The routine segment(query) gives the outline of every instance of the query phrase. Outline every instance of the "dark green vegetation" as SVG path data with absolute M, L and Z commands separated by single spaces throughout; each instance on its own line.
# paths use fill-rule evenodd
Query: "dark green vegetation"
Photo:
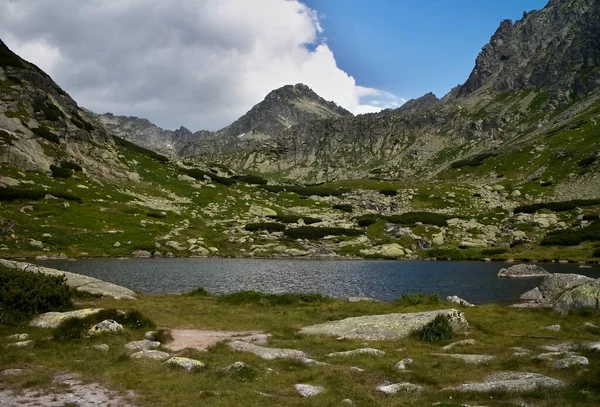
M 245 230 L 250 231 L 258 231 L 279 232 L 286 230 L 286 226 L 280 223 L 270 222 L 266 222 L 262 223 L 250 223 L 245 225 Z
M 80 172 L 84 171 L 83 170 L 83 169 L 80 165 L 73 161 L 65 160 L 64 160 L 60 162 L 60 167 L 62 167 L 64 169 L 69 169 L 73 171 Z
M 549 234 L 539 243 L 544 246 L 575 246 L 581 243 L 591 241 L 593 242 L 600 241 L 600 221 L 596 221 L 584 228 L 577 228 L 565 230 L 561 230 Z
M 349 213 L 353 212 L 354 209 L 352 205 L 350 204 L 336 204 L 332 206 L 332 208 L 338 210 Z
M 59 136 L 55 134 L 50 131 L 45 127 L 37 127 L 30 130 L 34 133 L 34 134 L 51 142 L 58 144 L 60 141 Z
M 285 236 L 292 239 L 305 239 L 314 240 L 321 239 L 327 236 L 358 236 L 364 233 L 362 230 L 330 227 L 323 227 L 304 226 L 300 227 L 287 229 L 284 232 Z
M 162 213 L 163 212 L 152 211 L 147 213 L 146 212 L 146 216 L 157 219 L 163 219 L 167 218 L 167 215 Z
M 257 185 L 266 185 L 268 182 L 268 180 L 262 177 L 254 175 L 241 175 L 239 176 L 233 176 L 232 178 L 238 180 L 236 181 L 244 182 L 248 184 Z
M 231 178 L 223 177 L 216 174 L 195 168 L 188 169 L 180 168 L 180 171 L 198 180 L 203 181 L 207 179 L 207 178 L 215 182 L 223 185 L 228 186 L 235 184 L 236 180 Z
M 5 42 L 0 41 L 0 67 L 8 67 L 23 68 L 23 63 L 21 58 L 11 51 L 4 43 Z
M 398 195 L 398 191 L 394 189 L 383 189 L 379 191 L 382 195 L 389 196 L 396 196 Z
M 54 178 L 69 178 L 73 175 L 73 171 L 71 169 L 67 168 L 59 167 L 51 164 L 50 169 Z
M 0 187 L 0 201 L 31 200 L 41 200 L 47 195 L 51 195 L 57 198 L 61 198 L 69 201 L 82 202 L 81 198 L 72 194 L 59 191 L 49 190 L 47 191 L 35 189 L 26 189 L 11 187 Z
M 572 210 L 578 207 L 582 207 L 595 206 L 600 205 L 600 199 L 591 199 L 585 200 L 576 200 L 557 202 L 552 202 L 538 203 L 520 206 L 514 209 L 514 213 L 534 213 L 542 209 L 545 209 L 557 212 L 562 212 Z
M 145 148 L 138 145 L 116 136 L 113 136 L 113 140 L 116 145 L 125 148 L 130 151 L 144 155 L 149 157 L 157 161 L 164 163 L 168 163 L 169 161 L 168 157 L 165 156 Z
M 477 167 L 483 164 L 485 160 L 496 155 L 495 153 L 483 153 L 475 156 L 471 158 L 460 160 L 452 163 L 450 168 L 456 169 L 464 167 Z
M 290 224 L 297 223 L 301 218 L 305 224 L 310 225 L 316 223 L 322 222 L 322 219 L 305 216 L 293 215 L 268 215 L 267 217 L 283 223 Z
M 261 188 L 274 193 L 287 192 L 291 192 L 296 193 L 302 196 L 339 196 L 350 191 L 345 189 L 328 187 L 322 186 L 303 186 L 291 185 L 287 186 L 279 185 L 262 185 Z
M 255 291 L 244 291 L 218 296 L 217 297 L 218 301 L 232 305 L 242 305 L 251 304 L 267 306 L 283 306 L 298 305 L 317 304 L 331 302 L 331 299 L 318 294 L 304 293 L 267 294 Z
M 355 219 L 359 226 L 363 227 L 371 225 L 380 220 L 383 220 L 392 223 L 405 226 L 413 226 L 419 223 L 437 226 L 447 226 L 447 220 L 453 218 L 453 216 L 428 212 L 408 212 L 403 214 L 386 216 L 373 214 L 363 215 Z
M 68 310 L 73 306 L 71 292 L 67 285 L 64 276 L 53 276 L 37 273 L 25 272 L 15 269 L 10 269 L 0 266 L 0 324 L 16 325 L 21 324 L 36 315 L 44 312 Z
M 420 341 L 425 342 L 434 342 L 448 340 L 453 338 L 453 329 L 450 321 L 448 317 L 444 315 L 437 315 L 433 320 L 421 328 L 418 332 L 418 336 Z
M 39 99 L 34 102 L 33 107 L 35 112 L 42 112 L 46 120 L 51 121 L 58 121 L 63 118 L 63 114 L 61 110 L 50 100 L 41 100 Z

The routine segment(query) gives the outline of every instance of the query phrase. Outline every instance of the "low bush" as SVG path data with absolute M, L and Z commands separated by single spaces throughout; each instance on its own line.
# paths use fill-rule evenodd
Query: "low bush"
M 78 172 L 82 172 L 83 170 L 83 168 L 78 164 L 72 161 L 64 160 L 60 162 L 60 166 L 65 169 L 69 169 Z
M 447 340 L 452 339 L 454 334 L 452 326 L 448 317 L 444 315 L 437 315 L 433 320 L 418 330 L 418 337 L 421 342 L 433 342 Z
M 501 247 L 503 248 L 490 248 L 482 250 L 482 255 L 487 255 L 491 256 L 504 254 L 508 252 L 508 250 L 509 249 Z
M 151 212 L 146 213 L 146 216 L 153 218 L 159 219 L 163 219 L 167 217 L 168 216 L 160 212 L 155 211 L 151 211 Z
M 0 187 L 0 201 L 31 200 L 42 200 L 47 194 L 59 198 L 71 201 L 82 202 L 81 198 L 72 194 L 63 192 L 50 190 L 48 191 L 33 189 L 23 189 L 12 187 Z
M 255 291 L 243 291 L 219 296 L 218 300 L 225 303 L 233 305 L 255 304 L 276 306 L 277 305 L 297 305 L 321 303 L 331 301 L 328 297 L 323 296 L 319 294 L 303 293 L 270 294 L 266 294 Z
M 202 287 L 199 287 L 185 294 L 188 296 L 197 297 L 207 297 L 211 295 L 206 289 Z
M 57 178 L 69 178 L 71 177 L 73 172 L 71 169 L 59 167 L 51 164 L 50 169 L 52 173 L 52 177 Z
M 465 255 L 462 251 L 458 249 L 453 249 L 435 248 L 427 251 L 427 255 L 432 258 L 442 259 L 461 260 L 465 259 Z
M 414 226 L 418 222 L 425 224 L 437 226 L 442 227 L 447 225 L 447 220 L 453 218 L 453 216 L 435 213 L 425 212 L 408 212 L 400 215 L 392 215 L 383 218 L 388 221 L 388 222 L 405 226 Z
M 43 127 L 32 128 L 31 130 L 34 134 L 49 141 L 54 143 L 59 144 L 60 141 L 59 136 L 49 131 L 47 128 Z
M 582 167 L 586 167 L 591 165 L 597 161 L 598 157 L 594 154 L 594 155 L 587 157 L 579 161 L 578 160 L 578 165 Z
M 323 219 L 304 216 L 294 215 L 268 215 L 267 217 L 271 219 L 275 220 L 279 222 L 289 224 L 298 223 L 299 220 L 302 219 L 306 225 L 310 225 L 316 223 L 322 222 Z
M 151 150 L 147 149 L 136 144 L 128 141 L 122 138 L 113 135 L 113 140 L 116 145 L 136 153 L 145 155 L 157 161 L 164 163 L 168 163 L 169 161 L 168 157 Z
M 595 206 L 600 205 L 600 199 L 590 199 L 586 200 L 578 199 L 580 200 L 563 201 L 555 202 L 537 203 L 519 206 L 520 207 L 515 208 L 514 213 L 534 213 L 542 209 L 546 209 L 557 212 L 560 212 L 572 210 L 578 207 L 584 207 Z
M 600 219 L 600 214 L 596 213 L 591 213 L 593 214 L 585 214 L 582 219 L 583 220 L 588 221 L 592 221 Z
M 259 176 L 251 175 L 243 175 L 239 176 L 233 176 L 232 178 L 245 183 L 255 185 L 266 185 L 268 182 L 268 180 Z
M 464 167 L 477 167 L 483 164 L 485 160 L 496 155 L 495 153 L 482 153 L 470 158 L 466 159 L 459 160 L 450 164 L 451 168 L 456 169 Z
M 389 196 L 396 196 L 398 195 L 398 191 L 393 189 L 383 189 L 379 191 L 382 195 Z
M 598 258 L 600 257 L 600 248 L 598 249 L 597 249 L 593 252 L 592 256 Z
M 15 269 L 10 269 L 0 266 L 0 324 L 6 324 L 17 325 L 40 313 L 55 311 L 66 311 L 73 307 L 71 290 L 67 284 L 65 276 L 53 276 L 39 273 L 27 272 Z
M 180 172 L 182 172 L 198 180 L 205 180 L 205 177 L 209 177 L 213 182 L 228 186 L 235 184 L 237 181 L 231 178 L 222 177 L 210 172 L 205 171 L 195 168 L 190 169 L 186 169 L 180 168 Z
M 364 234 L 363 230 L 355 229 L 338 228 L 328 227 L 301 226 L 303 227 L 286 229 L 284 232 L 285 236 L 292 239 L 305 239 L 314 240 L 321 239 L 328 235 L 339 236 L 358 236 Z
M 76 112 L 71 115 L 77 119 L 71 119 L 72 122 L 78 127 L 83 128 L 89 132 L 94 130 L 96 128 L 95 127 L 84 119 Z M 79 122 L 79 125 L 76 123 L 75 122 Z M 82 127 L 79 126 L 81 125 Z
M 360 227 L 367 227 L 371 225 L 376 223 L 378 220 L 378 216 L 376 215 L 365 215 L 355 218 L 355 219 L 357 223 Z
M 419 305 L 434 305 L 439 303 L 440 299 L 439 295 L 435 293 L 430 295 L 426 294 L 419 293 L 417 294 L 404 294 L 397 300 L 394 302 L 398 305 L 412 305 L 410 306 Z
M 285 230 L 286 226 L 280 223 L 270 222 L 263 222 L 259 223 L 252 223 L 245 225 L 245 230 L 250 231 L 260 231 L 277 232 L 281 232 Z
M 336 204 L 332 206 L 334 210 L 335 209 L 340 210 L 344 212 L 350 213 L 353 212 L 354 209 L 352 205 L 350 204 Z
M 587 241 L 600 241 L 600 221 L 596 221 L 587 227 L 583 228 L 578 228 L 558 231 L 547 235 L 540 243 L 541 245 L 548 246 L 575 246 Z
M 266 185 L 261 185 L 260 187 L 271 192 L 276 193 L 284 192 L 284 191 L 296 193 L 302 196 L 339 196 L 350 191 L 346 189 L 325 187 L 323 186 L 296 186 Z

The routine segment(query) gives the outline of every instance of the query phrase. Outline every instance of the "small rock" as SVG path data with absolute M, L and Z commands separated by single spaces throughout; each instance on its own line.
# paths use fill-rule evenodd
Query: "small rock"
M 446 299 L 446 301 L 453 303 L 459 304 L 460 305 L 469 307 L 473 307 L 474 305 L 463 299 L 455 295 L 453 296 L 448 296 Z
M 315 396 L 319 394 L 324 391 L 323 387 L 304 384 L 297 384 L 294 386 L 297 392 L 303 397 L 310 397 Z
M 136 352 L 130 355 L 131 358 L 138 359 L 146 359 L 162 361 L 170 358 L 169 354 L 165 352 L 154 350 L 141 350 L 143 351 Z
M 26 333 L 19 333 L 21 334 L 17 334 L 11 335 L 6 337 L 6 339 L 12 340 L 23 341 L 28 339 L 29 337 L 30 336 Z
M 547 326 L 543 329 L 553 332 L 557 332 L 560 331 L 561 327 L 560 325 L 549 325 L 551 326 Z
M 248 364 L 244 362 L 238 361 L 239 362 L 235 362 L 224 368 L 223 367 L 223 371 L 234 371 L 240 370 L 246 368 L 250 367 L 249 366 Z
M 340 352 L 334 352 L 326 355 L 326 357 L 347 357 L 359 355 L 369 355 L 376 356 L 380 357 L 385 355 L 385 352 L 377 349 L 369 348 L 362 348 L 348 351 Z
M 445 357 L 457 359 L 462 361 L 468 364 L 473 364 L 477 365 L 487 363 L 495 359 L 495 357 L 488 355 L 466 354 L 448 354 L 432 353 L 432 355 Z
M 413 363 L 413 359 L 409 358 L 405 358 L 395 364 L 394 369 L 397 370 L 406 370 L 408 366 L 412 364 Z
M 155 331 L 149 331 L 144 334 L 144 339 L 151 341 L 157 341 L 157 332 Z
M 123 326 L 119 323 L 113 320 L 107 319 L 93 326 L 87 333 L 88 336 L 92 336 L 105 333 L 115 333 L 123 331 Z
M 520 278 L 541 277 L 550 275 L 550 273 L 541 267 L 534 264 L 520 264 L 509 267 L 508 269 L 504 268 L 499 271 L 498 277 L 503 278 Z
M 139 250 L 132 252 L 132 254 L 133 257 L 142 258 L 149 258 L 151 257 L 151 253 L 149 251 L 143 250 Z
M 117 241 L 117 243 L 116 241 L 113 245 L 113 247 L 117 248 L 121 246 L 121 243 Z
M 303 364 L 307 366 L 324 366 L 329 364 L 322 362 L 320 362 L 318 361 L 313 359 L 307 358 L 298 358 L 298 361 Z
M 161 346 L 160 342 L 156 341 L 150 341 L 145 339 L 143 340 L 130 342 L 124 345 L 126 351 L 134 352 L 159 348 Z
M 20 341 L 8 344 L 7 346 L 12 347 L 20 348 L 32 346 L 33 344 L 33 340 L 27 340 L 25 341 Z
M 554 363 L 554 367 L 560 369 L 565 369 L 576 366 L 589 366 L 589 359 L 583 356 L 577 356 L 573 355 L 566 358 L 559 360 Z
M 348 301 L 352 303 L 363 302 L 378 302 L 380 301 L 376 299 L 371 297 L 350 297 L 349 296 Z
M 290 349 L 270 348 L 263 347 L 242 341 L 233 341 L 228 343 L 228 345 L 232 350 L 252 353 L 266 360 L 283 359 L 295 359 L 306 358 L 307 356 L 304 352 L 297 350 Z
M 17 376 L 25 373 L 29 371 L 25 369 L 2 369 L 4 370 L 0 370 L 0 375 L 9 376 Z
M 109 352 L 110 348 L 108 344 L 96 344 L 98 345 L 93 345 L 91 348 L 98 351 L 103 352 Z
M 165 364 L 173 366 L 181 367 L 189 372 L 194 372 L 201 369 L 205 367 L 205 364 L 202 362 L 197 360 L 181 357 L 172 357 L 165 362 Z
M 350 369 L 351 372 L 356 373 L 364 373 L 365 371 L 365 370 L 361 368 L 356 366 L 352 366 Z
M 353 405 L 353 401 L 350 399 L 343 399 L 341 402 L 341 404 L 346 405 Z
M 457 346 L 463 346 L 474 345 L 476 344 L 476 340 L 472 339 L 465 339 L 467 340 L 462 340 L 442 347 L 442 350 L 447 351 Z
M 377 387 L 378 391 L 388 394 L 395 394 L 399 392 L 410 393 L 414 393 L 423 391 L 425 387 L 417 385 L 405 382 L 406 383 L 400 383 L 385 385 L 381 385 Z

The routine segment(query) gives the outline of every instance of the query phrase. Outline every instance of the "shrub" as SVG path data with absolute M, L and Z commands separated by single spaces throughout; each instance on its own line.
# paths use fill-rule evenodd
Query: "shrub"
M 290 224 L 297 223 L 301 219 L 308 225 L 316 223 L 322 222 L 322 219 L 318 218 L 309 217 L 296 215 L 268 215 L 267 217 L 275 220 L 279 222 Z
M 596 249 L 593 253 L 592 256 L 597 258 L 600 257 L 600 249 Z
M 333 209 L 341 210 L 341 211 L 350 213 L 353 212 L 353 206 L 350 204 L 335 204 L 334 206 L 333 204 Z
M 296 186 L 266 185 L 260 185 L 260 187 L 271 192 L 276 193 L 282 192 L 284 191 L 296 193 L 302 196 L 339 196 L 350 191 L 345 189 L 333 188 L 326 187 L 322 186 Z
M 123 147 L 133 152 L 140 154 L 145 155 L 157 161 L 164 163 L 168 163 L 169 161 L 168 157 L 151 150 L 147 149 L 136 144 L 128 141 L 122 138 L 113 135 L 113 140 L 117 146 Z
M 398 195 L 398 191 L 393 189 L 383 189 L 379 191 L 382 195 L 389 196 L 396 196 Z
M 52 121 L 57 121 L 64 116 L 62 112 L 55 104 L 50 101 L 36 100 L 33 105 L 34 111 L 38 112 L 42 112 L 47 120 Z
M 482 250 L 482 255 L 491 255 L 491 256 L 495 255 L 499 255 L 504 254 L 508 252 L 508 249 L 506 248 L 490 248 Z
M 452 339 L 453 335 L 453 330 L 452 326 L 448 317 L 444 315 L 437 315 L 433 320 L 418 330 L 418 337 L 421 342 L 433 342 Z
M 59 141 L 59 136 L 49 131 L 47 128 L 43 127 L 32 128 L 31 130 L 34 134 L 47 140 L 54 143 L 59 144 L 60 140 Z
M 81 172 L 83 171 L 82 167 L 78 164 L 72 161 L 64 160 L 60 162 L 60 166 L 65 169 L 69 169 L 74 171 Z
M 54 178 L 70 178 L 72 175 L 72 170 L 67 168 L 62 168 L 51 164 L 50 169 Z
M 582 167 L 586 167 L 591 165 L 597 161 L 597 157 L 596 155 L 592 155 L 592 156 L 587 157 L 579 161 L 578 160 L 578 165 Z
M 65 276 L 53 276 L 39 273 L 27 272 L 15 269 L 10 269 L 0 266 L 0 323 L 9 324 L 18 324 L 38 314 L 53 311 L 65 311 L 73 307 L 71 291 L 67 284 Z
M 409 212 L 399 215 L 392 215 L 383 218 L 391 223 L 407 226 L 412 226 L 419 222 L 424 224 L 433 225 L 441 227 L 443 226 L 447 226 L 447 220 L 452 218 L 452 216 L 442 214 L 426 212 Z
M 600 214 L 596 213 L 591 213 L 593 214 L 585 214 L 582 219 L 583 220 L 588 221 L 592 221 L 597 220 L 600 218 Z
M 315 240 L 324 238 L 326 236 L 332 235 L 339 236 L 337 235 L 350 236 L 358 236 L 363 234 L 363 231 L 358 229 L 351 229 L 327 227 L 301 226 L 303 227 L 286 229 L 284 232 L 285 236 L 292 239 L 304 239 Z
M 437 304 L 441 301 L 439 295 L 435 293 L 430 295 L 426 294 L 419 293 L 417 294 L 403 294 L 397 301 L 396 299 L 396 304 L 400 305 L 402 304 L 406 304 L 414 306 L 414 305 L 427 304 Z
M 244 175 L 240 176 L 237 176 L 231 177 L 239 181 L 244 182 L 248 184 L 259 185 L 266 185 L 268 182 L 268 180 L 264 178 L 258 176 L 250 175 Z
M 76 119 L 71 118 L 71 120 L 77 127 L 82 128 L 83 128 L 89 132 L 89 131 L 93 131 L 95 129 L 94 126 L 81 117 L 77 112 L 76 112 L 72 114 Z
M 162 219 L 167 217 L 168 216 L 160 212 L 155 211 L 151 211 L 146 214 L 146 216 L 153 218 Z
M 462 260 L 466 258 L 462 251 L 458 249 L 453 249 L 435 248 L 427 251 L 427 256 L 434 258 L 443 259 Z
M 9 67 L 23 68 L 24 66 L 23 62 L 22 62 L 21 58 L 14 53 L 0 40 L 0 66 L 5 67 Z
M 260 231 L 277 232 L 281 232 L 285 230 L 286 226 L 282 224 L 273 222 L 263 222 L 259 223 L 252 223 L 245 225 L 245 230 L 250 231 Z
M 375 215 L 364 215 L 355 219 L 357 223 L 360 227 L 367 227 L 371 225 L 376 223 L 378 221 L 378 217 Z
M 235 184 L 236 180 L 231 178 L 221 177 L 213 173 L 205 171 L 195 168 L 189 169 L 185 169 L 181 168 L 180 171 L 198 180 L 204 180 L 205 176 L 209 177 L 212 181 L 228 186 Z
M 185 294 L 188 296 L 199 297 L 207 297 L 211 295 L 206 289 L 202 287 L 199 287 Z
M 600 205 L 600 199 L 590 199 L 586 200 L 578 199 L 580 200 L 562 201 L 556 202 L 536 203 L 527 205 L 523 205 L 515 208 L 514 213 L 534 213 L 541 209 L 546 209 L 557 212 L 562 212 L 572 210 L 578 207 L 584 207 Z
M 456 169 L 464 167 L 477 167 L 483 164 L 485 160 L 498 154 L 494 153 L 483 153 L 475 156 L 471 158 L 465 159 L 460 160 L 452 163 L 450 168 Z
M 70 201 L 82 202 L 81 198 L 71 194 L 58 191 L 54 191 L 50 190 L 48 191 L 32 189 L 23 189 L 12 187 L 0 187 L 0 201 L 29 200 L 42 200 L 47 194 Z
M 600 241 L 600 221 L 596 221 L 587 227 L 580 229 L 579 228 L 575 229 L 563 230 L 548 234 L 540 243 L 541 245 L 548 246 L 575 246 L 583 242 L 590 241 Z
M 253 304 L 270 305 L 298 305 L 320 303 L 330 301 L 330 299 L 319 294 L 303 293 L 270 294 L 266 294 L 255 291 L 241 291 L 217 297 L 221 301 L 233 305 Z

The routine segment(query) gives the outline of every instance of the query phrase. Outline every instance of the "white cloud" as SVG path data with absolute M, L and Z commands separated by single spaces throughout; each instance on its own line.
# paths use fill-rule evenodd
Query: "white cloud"
M 92 1 L 70 0 L 5 0 L 0 5 L 0 35 L 13 50 L 45 70 L 84 107 L 96 111 L 145 117 L 168 129 L 184 125 L 194 130 L 205 128 L 213 130 L 225 126 L 240 116 L 272 90 L 287 84 L 304 83 L 327 100 L 332 100 L 356 114 L 377 111 L 387 107 L 398 107 L 403 101 L 384 91 L 356 85 L 354 78 L 338 68 L 333 53 L 325 42 L 316 12 L 297 0 L 98 0 Z

